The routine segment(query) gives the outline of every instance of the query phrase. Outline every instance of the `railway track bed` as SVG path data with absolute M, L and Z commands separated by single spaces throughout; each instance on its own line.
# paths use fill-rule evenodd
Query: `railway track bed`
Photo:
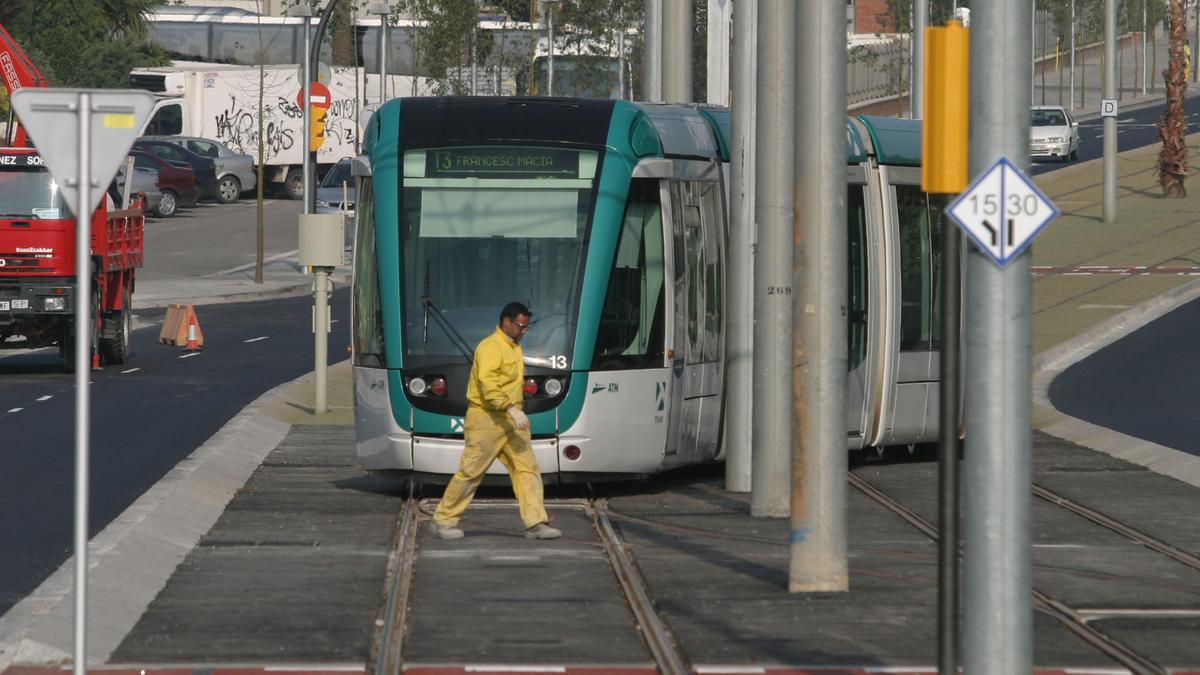
M 607 489 L 594 500 L 566 497 L 551 488 L 548 508 L 565 537 L 552 541 L 524 540 L 515 505 L 499 491 L 483 491 L 464 519 L 465 540 L 438 541 L 425 528 L 434 499 L 407 501 L 397 492 L 354 472 L 345 430 L 298 427 L 252 478 L 206 537 L 177 570 L 109 663 L 154 673 L 189 666 L 375 672 L 382 651 L 396 650 L 383 672 L 435 673 L 480 672 L 744 672 L 780 673 L 835 666 L 860 671 L 928 668 L 935 662 L 936 544 L 931 537 L 858 489 L 848 490 L 850 593 L 787 595 L 787 521 L 749 518 L 749 496 L 725 493 L 719 469 L 667 476 L 650 484 Z M 1063 611 L 1145 658 L 1152 666 L 1135 672 L 1199 673 L 1200 571 L 1050 501 L 1036 496 L 1034 532 L 1035 587 Z M 1107 515 L 1182 553 L 1195 556 L 1197 493 L 1167 478 L 1040 436 L 1035 440 L 1037 482 L 1051 493 L 1087 507 L 1116 504 Z M 1039 671 L 1121 672 L 1122 664 L 1072 630 L 1053 611 L 1034 614 L 1035 658 Z M 927 521 L 935 514 L 935 464 L 908 460 L 859 466 L 852 472 Z M 409 571 L 407 585 L 397 586 L 387 569 Z M 1098 476 L 1106 481 L 1103 492 L 1086 489 Z M 362 543 L 369 515 L 371 544 Z

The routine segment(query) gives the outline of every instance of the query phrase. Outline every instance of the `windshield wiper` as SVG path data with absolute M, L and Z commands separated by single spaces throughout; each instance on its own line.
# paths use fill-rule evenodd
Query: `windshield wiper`
M 472 365 L 471 351 L 466 342 L 449 321 L 444 317 L 442 312 L 435 304 L 429 292 L 429 269 L 427 264 L 425 272 L 424 294 L 420 297 L 423 309 L 423 348 L 428 349 L 428 319 L 430 315 L 429 310 L 434 309 L 433 317 L 450 337 L 453 344 L 460 352 L 468 364 Z

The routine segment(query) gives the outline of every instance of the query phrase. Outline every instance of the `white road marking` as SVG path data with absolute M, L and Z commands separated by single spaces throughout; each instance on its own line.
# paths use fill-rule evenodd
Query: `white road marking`
M 141 368 L 132 368 L 127 370 L 121 371 L 121 374 L 127 374 L 135 372 L 141 371 Z
M 14 408 L 7 411 L 8 414 L 19 412 L 23 410 L 25 408 L 19 407 L 15 408 Z
M 269 339 L 269 336 L 261 336 L 255 338 L 244 340 L 244 343 L 250 343 L 259 341 Z
M 464 672 L 507 672 L 550 673 L 565 673 L 567 669 L 563 666 L 519 666 L 497 665 L 485 664 L 487 665 L 470 665 L 464 666 Z
M 184 359 L 200 355 L 202 353 L 200 352 L 190 352 L 192 353 L 185 354 L 178 357 L 176 358 L 183 359 Z
M 42 402 L 50 399 L 54 396 L 50 395 L 44 395 L 36 399 L 37 402 Z

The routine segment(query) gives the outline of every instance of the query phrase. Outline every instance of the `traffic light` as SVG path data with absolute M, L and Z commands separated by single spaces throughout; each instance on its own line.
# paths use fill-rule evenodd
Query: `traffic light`
M 311 150 L 315 151 L 323 144 L 325 136 L 325 118 L 328 111 L 328 106 L 322 106 L 312 105 L 310 108 L 310 144 Z

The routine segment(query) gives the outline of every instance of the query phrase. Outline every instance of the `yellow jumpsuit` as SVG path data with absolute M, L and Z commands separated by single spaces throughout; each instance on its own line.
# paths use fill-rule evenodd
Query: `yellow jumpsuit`
M 465 445 L 458 470 L 447 487 L 433 517 L 435 524 L 452 527 L 456 525 L 472 499 L 487 469 L 497 458 L 508 471 L 524 525 L 529 528 L 549 521 L 543 502 L 543 486 L 539 467 L 531 446 L 529 430 L 517 430 L 506 410 L 513 406 L 522 407 L 524 378 L 523 355 L 520 346 L 498 328 L 476 347 L 467 390 L 468 406 L 464 428 Z

